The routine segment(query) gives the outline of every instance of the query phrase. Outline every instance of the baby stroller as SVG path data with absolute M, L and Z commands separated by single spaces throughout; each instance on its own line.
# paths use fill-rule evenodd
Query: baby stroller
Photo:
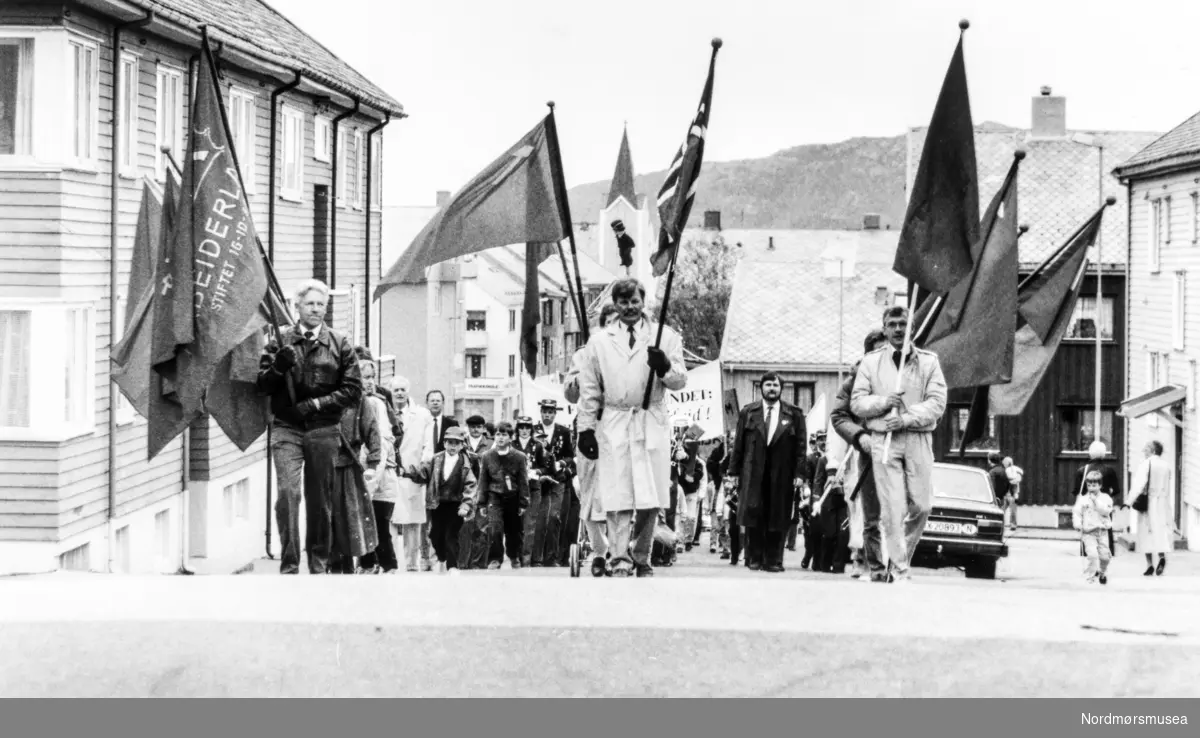
M 578 525 L 576 542 L 570 545 L 569 550 L 569 569 L 571 578 L 578 578 L 581 574 L 582 566 L 582 562 L 590 557 L 593 549 L 591 543 L 587 538 L 584 523 L 582 515 Z

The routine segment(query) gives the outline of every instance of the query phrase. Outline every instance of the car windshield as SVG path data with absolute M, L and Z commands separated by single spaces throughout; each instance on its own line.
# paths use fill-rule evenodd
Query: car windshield
M 933 484 L 936 497 L 962 499 L 983 502 L 994 502 L 994 496 L 989 479 L 976 468 L 935 466 L 933 470 Z

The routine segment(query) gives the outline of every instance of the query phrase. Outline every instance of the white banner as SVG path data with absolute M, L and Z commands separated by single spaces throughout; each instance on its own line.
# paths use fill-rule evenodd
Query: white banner
M 671 413 L 673 426 L 688 427 L 696 423 L 705 430 L 702 440 L 717 438 L 723 434 L 724 426 L 721 384 L 721 369 L 718 360 L 691 369 L 687 375 L 687 385 L 680 391 L 668 391 L 668 404 Z
M 551 399 L 557 403 L 558 409 L 557 422 L 570 428 L 573 424 L 577 407 L 566 402 L 561 384 L 553 383 L 545 378 L 534 380 L 522 372 L 521 377 L 521 414 L 532 418 L 535 423 L 540 423 L 541 414 L 540 403 L 544 400 Z

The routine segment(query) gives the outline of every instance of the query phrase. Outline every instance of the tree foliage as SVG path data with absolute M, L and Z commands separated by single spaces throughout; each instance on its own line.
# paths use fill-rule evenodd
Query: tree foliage
M 714 359 L 719 356 L 731 294 L 734 269 L 740 256 L 740 249 L 728 243 L 718 234 L 710 238 L 700 237 L 685 241 L 679 254 L 669 307 L 668 323 L 680 332 L 685 348 L 703 358 Z

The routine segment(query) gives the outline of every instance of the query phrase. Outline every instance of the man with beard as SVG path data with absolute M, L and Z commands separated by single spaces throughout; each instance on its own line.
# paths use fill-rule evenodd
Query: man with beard
M 845 489 L 849 490 L 852 558 L 857 557 L 855 564 L 855 577 L 861 576 L 864 566 L 872 582 L 886 582 L 886 569 L 884 564 L 880 528 L 880 504 L 871 467 L 870 433 L 850 410 L 850 399 L 859 363 L 856 362 L 838 392 L 831 409 L 830 420 L 835 432 L 856 452 L 845 468 Z M 864 341 L 864 355 L 882 349 L 887 345 L 887 339 L 882 330 L 874 329 L 868 333 Z M 853 549 L 859 549 L 855 555 Z
M 776 372 L 767 372 L 760 379 L 762 400 L 748 404 L 740 412 L 725 483 L 738 490 L 738 523 L 747 529 L 746 557 L 748 568 L 776 573 L 784 571 L 783 558 L 786 533 L 791 520 L 794 496 L 804 483 L 801 475 L 805 433 L 805 419 L 800 409 L 781 400 L 782 380 Z
M 890 580 L 899 583 L 910 582 L 910 563 L 932 508 L 933 434 L 946 408 L 946 384 L 937 354 L 914 348 L 907 339 L 908 309 L 894 305 L 883 312 L 883 329 L 889 341 L 888 347 L 867 355 L 859 364 L 851 397 L 851 412 L 863 420 L 870 433 L 874 476 L 881 503 L 881 522 L 888 552 Z
M 658 512 L 670 503 L 671 425 L 666 390 L 683 390 L 687 382 L 681 339 L 673 328 L 653 324 L 642 315 L 646 289 L 635 279 L 622 279 L 614 283 L 610 294 L 621 318 L 590 338 L 586 360 L 580 374 L 579 448 L 588 459 L 599 460 L 600 498 L 607 515 L 608 530 L 613 552 L 612 565 L 614 577 L 628 577 L 636 571 L 638 577 L 654 576 L 649 559 Z M 642 409 L 647 382 L 652 380 L 649 410 Z M 653 346 L 661 330 L 660 349 Z

